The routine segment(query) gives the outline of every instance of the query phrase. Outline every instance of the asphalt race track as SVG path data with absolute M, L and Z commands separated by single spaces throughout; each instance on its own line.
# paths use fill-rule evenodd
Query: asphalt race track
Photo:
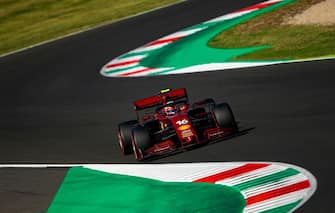
M 305 168 L 314 174 L 318 181 L 318 189 L 314 195 L 298 212 L 335 212 L 333 204 L 334 174 L 335 98 L 335 60 L 328 60 L 211 72 L 146 78 L 115 79 L 102 77 L 99 73 L 100 67 L 114 57 L 165 35 L 189 26 L 259 2 L 238 0 L 230 1 L 215 0 L 215 1 L 192 0 L 174 6 L 93 30 L 79 35 L 70 37 L 0 59 L 0 164 L 17 163 L 136 163 L 132 156 L 122 156 L 117 143 L 116 127 L 119 122 L 133 118 L 132 101 L 158 92 L 162 88 L 187 87 L 191 102 L 211 96 L 218 101 L 228 101 L 231 105 L 240 125 L 246 128 L 253 128 L 247 134 L 187 152 L 153 161 L 153 163 L 170 162 L 237 161 L 277 161 L 294 164 Z M 0 169 L 0 212 L 38 212 L 46 210 L 67 169 L 54 169 Z

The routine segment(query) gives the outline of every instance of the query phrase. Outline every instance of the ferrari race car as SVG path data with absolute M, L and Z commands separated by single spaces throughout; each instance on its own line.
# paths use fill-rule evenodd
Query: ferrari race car
M 227 103 L 216 104 L 214 100 L 209 98 L 190 105 L 187 97 L 186 89 L 183 88 L 174 90 L 166 89 L 161 91 L 158 95 L 135 101 L 134 106 L 137 116 L 137 120 L 131 120 L 118 124 L 118 133 L 119 143 L 123 154 L 127 155 L 133 153 L 138 161 L 150 157 L 168 154 L 180 150 L 186 150 L 191 147 L 202 144 L 218 140 L 238 132 L 238 128 L 231 109 Z

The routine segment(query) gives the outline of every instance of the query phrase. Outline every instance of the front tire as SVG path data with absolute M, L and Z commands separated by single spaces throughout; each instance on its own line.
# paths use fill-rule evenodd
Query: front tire
M 129 120 L 131 121 L 124 122 L 120 124 L 119 123 L 118 130 L 119 144 L 122 152 L 124 155 L 128 155 L 132 153 L 133 152 L 132 147 L 132 130 L 138 123 L 138 121 L 134 120 Z
M 132 131 L 133 146 L 133 150 L 135 157 L 137 160 L 141 160 L 144 158 L 143 151 L 144 151 L 154 145 L 149 134 L 149 132 L 145 127 L 141 126 L 136 126 Z
M 214 107 L 213 112 L 214 117 L 218 126 L 222 128 L 222 127 L 227 128 L 232 128 L 235 130 L 237 130 L 237 125 L 232 111 L 229 105 L 230 104 L 224 103 L 220 103 L 222 104 L 218 104 Z

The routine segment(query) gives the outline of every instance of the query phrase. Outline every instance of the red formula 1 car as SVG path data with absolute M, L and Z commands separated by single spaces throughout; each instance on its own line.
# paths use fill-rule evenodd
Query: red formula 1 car
M 238 128 L 231 109 L 227 103 L 216 104 L 213 99 L 206 99 L 195 103 L 190 106 L 185 88 L 173 90 L 167 89 L 161 91 L 159 95 L 154 96 L 139 100 L 134 102 L 134 106 L 137 116 L 137 120 L 131 120 L 119 124 L 118 129 L 119 144 L 124 155 L 134 153 L 136 159 L 140 160 L 152 156 L 163 155 L 174 152 L 178 150 L 186 150 L 187 148 L 217 140 L 238 132 Z

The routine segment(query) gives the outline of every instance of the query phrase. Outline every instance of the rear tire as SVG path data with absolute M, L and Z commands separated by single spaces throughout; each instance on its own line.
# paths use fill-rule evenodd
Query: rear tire
M 128 155 L 132 153 L 133 152 L 132 145 L 132 130 L 138 123 L 138 121 L 134 120 L 129 120 L 131 121 L 124 122 L 120 124 L 119 123 L 118 130 L 119 144 L 122 152 L 124 155 Z
M 133 149 L 135 156 L 136 159 L 138 160 L 142 160 L 144 156 L 143 155 L 143 151 L 144 151 L 154 145 L 149 134 L 149 132 L 145 127 L 141 126 L 136 126 L 132 131 L 133 143 Z
M 213 112 L 217 125 L 222 128 L 222 127 L 227 128 L 232 128 L 235 130 L 237 130 L 237 125 L 232 111 L 229 105 L 230 104 L 224 103 L 220 103 L 222 104 L 218 104 L 214 107 Z

